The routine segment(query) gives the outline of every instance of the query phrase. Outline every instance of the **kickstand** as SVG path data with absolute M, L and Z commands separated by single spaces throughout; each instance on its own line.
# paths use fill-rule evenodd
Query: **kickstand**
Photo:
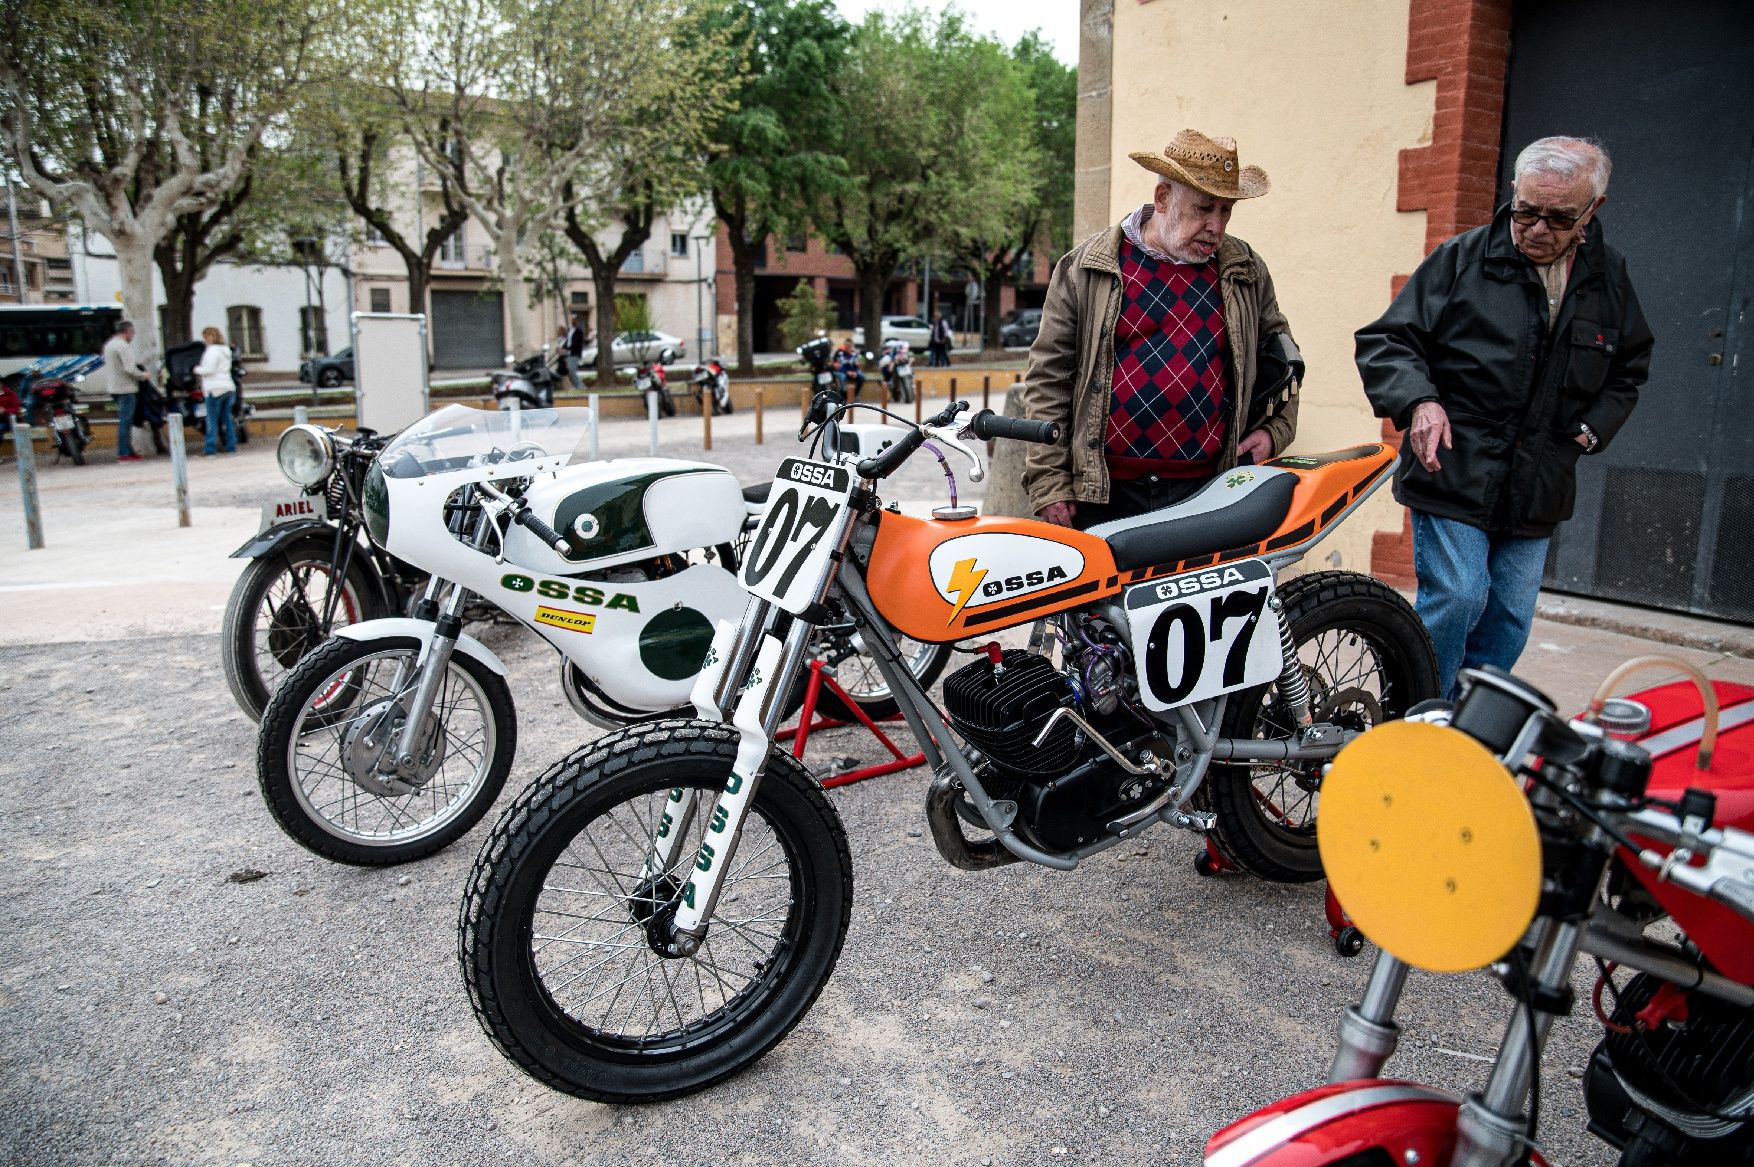
M 822 660 L 812 660 L 809 665 L 810 675 L 797 727 L 776 734 L 777 741 L 793 740 L 792 755 L 801 759 L 810 736 L 815 730 L 847 726 L 856 723 L 815 716 L 821 691 L 825 686 L 892 755 L 891 760 L 864 767 L 843 769 L 839 764 L 821 781 L 822 788 L 829 789 L 920 766 L 925 762 L 925 753 L 905 754 L 872 718 L 863 711 L 826 670 Z

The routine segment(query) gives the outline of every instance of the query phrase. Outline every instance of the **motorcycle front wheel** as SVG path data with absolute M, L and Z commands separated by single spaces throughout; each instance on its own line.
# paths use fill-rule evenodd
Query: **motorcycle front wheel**
M 1313 717 L 1359 731 L 1404 715 L 1413 704 L 1438 696 L 1436 662 L 1428 634 L 1413 607 L 1394 590 L 1373 578 L 1349 572 L 1331 571 L 1296 577 L 1280 589 L 1281 617 L 1289 627 L 1309 686 Z M 1194 801 L 1217 815 L 1212 835 L 1223 855 L 1257 877 L 1280 882 L 1309 882 L 1323 877 L 1315 834 L 1322 761 L 1215 764 Z M 1231 695 L 1222 723 L 1222 736 L 1243 739 L 1283 740 L 1292 736 L 1296 728 L 1275 683 Z
M 672 719 L 615 733 L 559 762 L 523 793 L 501 817 L 474 865 L 459 918 L 459 958 L 478 1021 L 501 1052 L 538 1081 L 583 1098 L 612 1103 L 650 1102 L 695 1092 L 738 1072 L 764 1055 L 804 1017 L 834 969 L 850 921 L 853 865 L 840 819 L 801 763 L 781 751 L 771 751 L 704 941 L 690 957 L 665 957 L 656 946 L 695 860 L 715 798 L 730 774 L 739 741 L 735 731 L 717 724 Z M 646 861 L 658 838 L 673 828 L 683 833 L 672 864 L 662 872 L 646 875 Z M 671 791 L 686 792 L 689 808 L 678 823 L 665 821 Z
M 413 696 L 421 645 L 414 637 L 399 637 L 365 641 L 334 638 L 300 662 L 270 699 L 258 735 L 257 768 L 263 795 L 276 821 L 296 842 L 333 861 L 360 866 L 393 865 L 433 854 L 465 834 L 485 814 L 502 789 L 515 752 L 516 727 L 511 694 L 505 681 L 482 663 L 458 651 L 452 655 L 416 744 L 413 770 L 383 776 L 379 764 L 399 745 L 407 701 Z
M 282 551 L 252 561 L 234 585 L 222 619 L 221 652 L 224 675 L 238 705 L 253 720 L 259 720 L 272 692 L 295 666 L 340 627 L 382 615 L 364 556 L 356 553 L 343 578 L 337 581 L 331 562 L 332 540 L 306 540 Z M 324 622 L 332 600 L 332 618 Z

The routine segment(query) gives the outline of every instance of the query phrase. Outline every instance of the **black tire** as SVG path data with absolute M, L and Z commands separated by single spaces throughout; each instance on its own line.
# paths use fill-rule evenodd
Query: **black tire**
M 340 370 L 333 367 L 327 367 L 322 370 L 318 376 L 317 381 L 318 386 L 324 388 L 338 388 L 344 381 Z
M 500 818 L 474 865 L 459 918 L 459 958 L 472 1005 L 483 1029 L 504 1054 L 539 1082 L 582 1098 L 615 1103 L 650 1102 L 692 1093 L 741 1071 L 781 1040 L 808 1011 L 834 968 L 850 923 L 853 866 L 841 820 L 802 764 L 781 751 L 772 750 L 728 878 L 771 851 L 778 856 L 757 871 L 756 890 L 729 882 L 699 954 L 660 959 L 637 922 L 679 901 L 677 877 L 692 865 L 710 802 L 730 774 L 739 741 L 735 730 L 712 723 L 672 720 L 611 734 L 557 764 L 525 791 Z M 551 987 L 544 979 L 543 948 L 550 948 L 537 917 L 547 892 L 548 911 L 568 920 L 568 938 L 609 984 L 646 974 L 652 1015 L 629 1014 L 623 1028 L 645 1026 L 637 1036 L 615 1031 L 615 997 L 595 1026 L 580 1014 L 609 989 L 576 985 L 583 972 Z M 703 791 L 671 867 L 657 887 L 630 888 L 617 873 L 627 863 L 635 881 L 671 788 Z M 566 887 L 545 887 L 549 873 L 581 836 L 589 842 L 588 862 L 567 866 Z M 632 932 L 640 942 L 594 958 L 582 914 L 597 917 L 607 946 Z M 773 931 L 750 941 L 748 926 L 776 908 Z M 663 977 L 675 1024 L 657 1016 L 666 1004 L 650 977 L 668 968 Z M 594 892 L 580 892 L 592 866 L 612 876 Z M 737 925 L 726 914 L 734 893 L 738 908 L 756 913 Z M 784 904 L 743 898 L 785 895 Z M 748 976 L 743 984 L 725 982 L 727 973 Z M 777 866 L 785 870 L 779 879 L 760 875 Z M 763 881 L 789 883 L 783 894 Z M 624 959 L 635 964 L 623 979 Z
M 850 651 L 840 656 L 833 645 L 818 642 L 818 650 L 827 654 L 837 673 L 835 680 L 873 721 L 881 721 L 898 713 L 899 707 L 869 650 L 851 652 L 852 644 L 841 646 Z M 891 635 L 923 688 L 928 690 L 942 672 L 951 655 L 953 645 L 914 641 L 891 630 Z M 820 692 L 816 711 L 818 715 L 848 722 L 857 720 L 848 705 L 824 685 Z M 801 705 L 808 672 L 802 674 L 794 700 Z
M 233 587 L 222 621 L 221 654 L 225 677 L 237 703 L 252 720 L 259 720 L 274 688 L 304 656 L 326 642 L 335 628 L 389 614 L 381 609 L 377 590 L 363 556 L 356 553 L 346 573 L 345 585 L 336 607 L 336 619 L 325 628 L 319 611 L 314 610 L 309 587 L 317 572 L 327 578 L 332 545 L 327 539 L 301 541 L 250 563 Z M 281 596 L 275 587 L 285 580 L 291 591 Z
M 267 706 L 258 736 L 257 775 L 270 812 L 289 836 L 310 850 L 334 861 L 359 866 L 383 866 L 411 861 L 438 852 L 472 828 L 488 810 L 503 787 L 515 753 L 516 727 L 511 694 L 504 680 L 485 665 L 459 651 L 453 653 L 434 705 L 433 772 L 410 791 L 389 795 L 372 792 L 343 769 L 339 760 L 355 749 L 368 758 L 388 747 L 357 740 L 393 693 L 374 666 L 381 662 L 411 666 L 420 651 L 420 641 L 410 636 L 364 641 L 335 638 L 304 658 L 280 686 Z M 478 731 L 482 740 L 472 760 L 468 749 Z M 473 711 L 449 703 L 455 697 L 467 700 Z M 459 713 L 469 735 L 455 732 Z M 453 759 L 465 764 L 447 771 Z
M 1373 578 L 1350 572 L 1323 572 L 1294 578 L 1280 590 L 1281 616 L 1291 630 L 1310 683 L 1312 708 L 1317 718 L 1359 729 L 1403 716 L 1415 703 L 1437 696 L 1436 663 L 1429 636 L 1412 606 L 1393 589 Z M 1322 877 L 1315 830 L 1321 768 L 1320 762 L 1214 764 L 1195 801 L 1218 817 L 1212 834 L 1224 856 L 1257 877 L 1280 882 L 1308 882 Z M 1280 704 L 1276 682 L 1230 695 L 1221 729 L 1223 737 L 1281 739 L 1292 733 L 1291 718 Z
M 677 414 L 677 408 L 673 396 L 668 393 L 664 393 L 661 398 L 661 411 L 664 417 L 675 417 Z
M 61 431 L 59 440 L 62 450 L 72 461 L 75 466 L 84 466 L 86 462 L 84 447 L 74 431 Z

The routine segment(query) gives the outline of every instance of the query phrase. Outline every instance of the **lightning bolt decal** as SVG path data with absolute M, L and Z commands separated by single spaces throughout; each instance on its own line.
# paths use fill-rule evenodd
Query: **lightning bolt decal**
M 945 590 L 957 596 L 958 600 L 947 625 L 952 624 L 964 608 L 975 595 L 987 574 L 987 570 L 977 568 L 977 560 L 973 558 L 956 561 Z

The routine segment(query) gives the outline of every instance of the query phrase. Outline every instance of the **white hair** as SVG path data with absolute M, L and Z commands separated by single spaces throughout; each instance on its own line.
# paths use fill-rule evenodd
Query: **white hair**
M 1513 170 L 1513 184 L 1527 174 L 1546 174 L 1570 181 L 1586 175 L 1591 179 L 1595 197 L 1600 198 L 1606 194 L 1612 166 L 1608 153 L 1595 139 L 1554 136 L 1536 140 L 1524 148 L 1516 158 Z

